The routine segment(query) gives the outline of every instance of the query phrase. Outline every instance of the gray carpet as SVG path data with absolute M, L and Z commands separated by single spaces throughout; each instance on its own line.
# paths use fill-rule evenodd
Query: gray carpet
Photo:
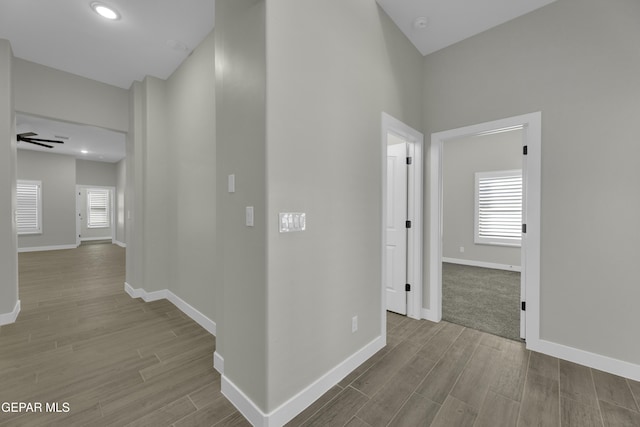
M 514 340 L 520 340 L 520 272 L 514 272 L 446 263 L 442 264 L 442 316 L 444 320 Z

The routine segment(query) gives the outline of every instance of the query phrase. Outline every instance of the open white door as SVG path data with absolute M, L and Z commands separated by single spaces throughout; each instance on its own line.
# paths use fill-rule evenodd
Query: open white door
M 386 306 L 387 310 L 402 314 L 407 314 L 407 300 L 405 288 L 407 281 L 407 230 L 406 226 L 407 216 L 407 142 L 388 146 L 387 151 L 387 161 L 386 238 Z

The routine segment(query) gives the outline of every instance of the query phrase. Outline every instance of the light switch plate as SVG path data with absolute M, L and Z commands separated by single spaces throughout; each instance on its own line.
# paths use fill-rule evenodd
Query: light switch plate
M 306 230 L 306 213 L 279 213 L 279 230 L 281 233 L 296 232 L 302 231 Z
M 251 227 L 255 226 L 254 225 L 254 208 L 251 206 L 247 207 L 246 207 L 245 211 L 246 221 L 246 226 Z
M 235 193 L 235 174 L 232 174 L 228 175 L 228 192 L 231 193 Z

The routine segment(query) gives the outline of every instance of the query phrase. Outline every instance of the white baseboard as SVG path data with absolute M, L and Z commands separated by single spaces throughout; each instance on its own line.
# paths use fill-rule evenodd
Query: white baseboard
M 380 336 L 375 339 L 314 382 L 274 410 L 266 414 L 255 405 L 231 380 L 221 373 L 221 391 L 253 426 L 269 427 L 282 426 L 292 419 L 314 402 L 351 372 L 386 345 L 384 338 Z M 223 367 L 223 359 L 218 354 L 219 366 Z
M 640 382 L 640 365 L 601 355 L 544 340 L 534 340 L 536 341 L 527 340 L 527 347 L 528 349 L 582 365 L 627 378 Z
M 123 248 L 126 248 L 127 247 L 126 243 L 123 243 L 119 241 L 115 240 L 113 240 L 113 244 L 115 244 Z
M 438 323 L 442 320 L 436 316 L 431 309 L 422 308 L 421 314 L 422 318 L 423 319 Z
M 216 323 L 207 317 L 192 306 L 171 292 L 167 290 L 167 299 L 193 320 L 201 326 L 211 334 L 216 336 Z
M 75 249 L 78 247 L 74 244 L 72 245 L 58 245 L 52 246 L 32 247 L 28 247 L 18 248 L 18 252 L 20 253 L 27 252 L 38 252 L 43 251 L 60 250 Z
M 20 300 L 18 300 L 15 305 L 13 311 L 8 313 L 4 313 L 0 314 L 0 326 L 2 325 L 6 325 L 11 324 L 15 322 L 19 314 L 21 309 L 21 305 Z
M 112 240 L 113 243 L 113 241 L 111 235 L 104 237 L 90 237 L 80 238 L 81 243 L 82 242 L 87 241 L 93 241 Z
M 216 350 L 214 353 L 214 368 L 222 375 L 224 372 L 224 359 Z
M 585 366 L 637 381 L 640 381 L 640 365 L 639 365 L 586 351 L 544 340 L 536 340 L 530 339 L 526 341 L 527 349 L 565 360 Z M 441 319 L 435 319 L 429 309 L 422 308 L 422 317 L 427 320 L 437 322 Z
M 184 313 L 210 333 L 215 336 L 216 334 L 216 323 L 207 317 L 182 299 L 166 289 L 152 292 L 148 292 L 142 288 L 134 289 L 132 286 L 125 282 L 124 287 L 125 291 L 133 298 L 141 298 L 146 302 L 150 302 L 165 299 L 169 300 L 173 304 Z
M 494 263 L 462 259 L 443 257 L 441 262 L 471 266 L 503 270 L 521 272 L 521 266 L 517 266 L 504 264 Z

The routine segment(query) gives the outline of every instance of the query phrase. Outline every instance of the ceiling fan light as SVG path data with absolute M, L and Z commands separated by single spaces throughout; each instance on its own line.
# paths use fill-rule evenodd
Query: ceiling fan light
M 91 8 L 98 14 L 104 18 L 111 20 L 118 20 L 120 17 L 119 13 L 114 9 L 103 4 L 98 2 L 91 3 Z

